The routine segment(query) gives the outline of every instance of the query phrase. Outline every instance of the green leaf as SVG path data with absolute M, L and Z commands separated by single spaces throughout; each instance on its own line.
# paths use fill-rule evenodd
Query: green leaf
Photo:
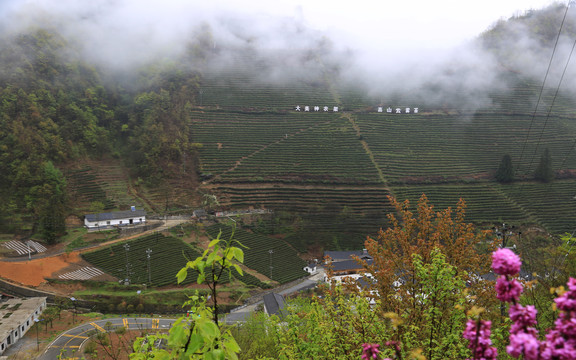
M 208 248 L 211 248 L 218 244 L 221 240 L 217 238 L 213 240 L 209 243 Z
M 205 359 L 212 360 L 223 360 L 225 359 L 224 355 L 225 355 L 223 350 L 219 349 L 214 349 L 205 354 Z
M 246 246 L 241 243 L 240 241 L 236 240 L 235 239 L 235 243 L 236 243 L 242 247 L 246 249 L 248 249 L 250 248 Z
M 180 283 L 184 281 L 186 279 L 187 275 L 187 268 L 185 267 L 181 269 L 180 269 L 176 276 L 177 278 L 177 282 Z
M 174 326 L 170 329 L 170 333 L 168 338 L 168 342 L 176 347 L 180 347 L 185 344 L 187 340 L 188 332 L 183 326 Z
M 215 252 L 213 252 L 207 257 L 206 261 L 206 265 L 211 266 L 214 262 L 217 255 Z
M 236 247 L 232 247 L 231 250 L 233 253 L 237 261 L 243 263 L 244 261 L 244 253 L 242 249 Z
M 234 337 L 230 334 L 227 335 L 229 335 L 226 339 L 225 347 L 231 351 L 237 353 L 241 350 Z
M 235 264 L 233 264 L 233 266 L 239 274 L 241 276 L 243 276 L 243 272 L 239 265 Z
M 188 347 L 187 353 L 195 353 L 204 346 L 204 342 L 202 336 L 199 334 L 195 333 L 191 335 L 190 339 L 190 343 Z
M 204 271 L 206 264 L 204 261 L 200 261 L 200 263 L 199 261 L 196 267 L 197 269 L 200 273 L 204 273 Z
M 217 326 L 211 321 L 206 321 L 204 322 L 198 323 L 198 332 L 203 336 L 211 341 L 219 336 L 220 332 Z

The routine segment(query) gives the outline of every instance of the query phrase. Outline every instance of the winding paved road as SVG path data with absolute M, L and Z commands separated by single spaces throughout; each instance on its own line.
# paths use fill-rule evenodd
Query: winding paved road
M 125 327 L 129 330 L 154 329 L 161 329 L 168 330 L 177 319 L 157 318 L 113 318 L 109 319 L 97 320 L 76 327 L 67 331 L 54 340 L 48 347 L 43 354 L 38 357 L 38 360 L 57 360 L 60 354 L 62 360 L 76 360 L 81 358 L 80 350 L 84 342 L 86 342 L 95 331 L 99 331 L 104 332 L 108 330 L 113 330 L 118 327 Z M 278 292 L 283 295 L 288 295 L 309 288 L 315 287 L 325 273 L 322 268 L 319 273 L 304 280 L 298 281 L 284 289 Z M 225 316 L 225 323 L 232 324 L 245 321 L 261 302 L 261 300 L 253 304 L 240 309 Z M 106 329 L 106 325 L 109 321 L 111 324 L 110 328 Z
M 282 290 L 277 290 L 279 289 L 268 291 L 278 293 L 284 296 L 290 295 L 307 289 L 311 289 L 317 286 L 319 282 L 323 279 L 325 273 L 323 268 L 319 268 L 318 273 L 303 280 L 298 280 L 294 282 L 289 286 Z M 251 305 L 243 306 L 235 309 L 231 312 L 225 315 L 225 321 L 228 325 L 246 321 L 256 309 L 259 305 L 263 304 L 263 299 L 262 301 L 263 294 L 259 294 L 254 297 L 260 299 L 255 302 L 251 303 Z
M 129 330 L 154 329 L 161 329 L 168 330 L 177 319 L 151 318 L 112 318 L 110 319 L 97 320 L 79 326 L 69 330 L 62 334 L 51 343 L 42 355 L 37 358 L 39 360 L 57 360 L 59 355 L 61 359 L 80 359 L 82 355 L 79 350 L 85 341 L 86 342 L 95 331 L 105 332 L 120 327 L 125 327 Z M 106 329 L 106 325 L 108 322 L 112 324 L 110 328 Z

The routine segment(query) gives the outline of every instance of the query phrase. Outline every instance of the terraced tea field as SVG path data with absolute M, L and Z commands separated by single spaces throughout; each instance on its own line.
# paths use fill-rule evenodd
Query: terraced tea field
M 196 249 L 176 238 L 156 233 L 133 240 L 116 244 L 94 251 L 82 254 L 83 258 L 99 269 L 120 279 L 129 278 L 131 283 L 138 284 L 150 284 L 157 287 L 177 284 L 176 275 L 179 270 L 184 267 L 188 260 L 192 260 L 201 255 Z M 252 275 L 246 273 L 242 276 L 236 275 L 239 280 L 250 286 L 266 288 L 270 286 L 262 282 Z M 196 281 L 197 275 L 196 271 L 189 271 L 188 276 L 182 284 L 188 284 Z M 151 250 L 149 262 L 150 266 L 150 274 L 148 270 L 148 250 Z M 227 274 L 220 281 L 224 283 L 229 281 Z
M 429 185 L 394 187 L 395 196 L 400 200 L 408 199 L 411 203 L 415 205 L 422 194 L 426 194 L 429 201 L 436 209 L 444 209 L 449 207 L 455 209 L 460 198 L 464 199 L 466 203 L 466 212 L 468 221 L 473 221 L 479 223 L 488 223 L 497 221 L 502 222 L 510 222 L 514 223 L 525 222 L 530 218 L 530 214 L 525 211 L 523 207 L 507 196 L 500 186 L 484 183 L 479 184 L 463 185 L 459 184 Z
M 576 227 L 574 214 L 576 214 L 576 182 L 572 181 L 564 181 L 558 180 L 548 184 L 526 183 L 507 186 L 502 186 L 502 191 L 511 199 L 520 205 L 530 217 L 536 219 L 538 223 L 553 233 L 560 234 L 567 232 L 572 233 Z
M 216 238 L 221 230 L 222 232 L 221 239 L 229 240 L 234 230 L 233 238 L 248 248 L 244 248 L 245 259 L 244 264 L 248 267 L 257 271 L 282 284 L 308 275 L 302 268 L 307 265 L 303 260 L 298 257 L 297 252 L 293 249 L 283 240 L 251 233 L 238 229 L 235 230 L 231 227 L 217 224 L 207 228 L 207 232 L 212 238 Z
M 151 283 L 155 286 L 164 286 L 176 283 L 176 274 L 186 263 L 190 259 L 194 259 L 201 254 L 183 241 L 157 233 L 123 243 L 118 243 L 95 251 L 82 254 L 83 258 L 101 270 L 120 279 L 130 278 L 131 282 L 137 284 L 149 284 L 147 249 L 153 250 L 150 255 Z M 197 274 L 191 272 L 184 283 L 195 282 Z
M 317 225 L 316 230 L 342 231 L 342 226 L 333 226 L 336 221 L 349 224 L 353 232 L 368 234 L 385 224 L 385 214 L 391 210 L 386 195 L 415 201 L 425 192 L 437 208 L 454 207 L 461 196 L 468 204 L 468 220 L 477 223 L 509 222 L 538 224 L 555 233 L 573 230 L 576 224 L 570 217 L 571 210 L 569 190 L 576 182 L 569 174 L 571 169 L 576 169 L 576 157 L 572 149 L 576 131 L 576 104 L 573 99 L 560 95 L 554 99 L 552 88 L 544 92 L 538 110 L 534 112 L 535 101 L 539 93 L 539 83 L 521 79 L 517 74 L 507 74 L 508 86 L 493 91 L 483 108 L 463 107 L 456 109 L 419 104 L 417 94 L 380 96 L 338 86 L 320 85 L 313 90 L 302 86 L 296 96 L 280 97 L 278 91 L 252 83 L 244 89 L 240 75 L 227 80 L 227 94 L 209 89 L 223 87 L 210 78 L 205 78 L 204 91 L 212 91 L 209 102 L 212 110 L 193 111 L 190 129 L 193 138 L 204 145 L 200 152 L 202 171 L 212 176 L 203 189 L 217 195 L 223 205 L 232 208 L 262 207 L 310 219 Z M 530 182 L 544 148 L 549 148 L 555 169 L 566 178 L 551 185 Z M 492 178 L 504 154 L 510 154 L 520 182 L 507 186 L 496 183 Z M 419 113 L 378 113 L 375 106 L 389 104 L 419 106 Z M 340 107 L 340 112 L 295 111 L 294 105 L 317 105 L 332 103 Z M 344 208 L 350 211 L 345 219 L 336 217 Z M 239 105 L 253 102 L 254 108 Z

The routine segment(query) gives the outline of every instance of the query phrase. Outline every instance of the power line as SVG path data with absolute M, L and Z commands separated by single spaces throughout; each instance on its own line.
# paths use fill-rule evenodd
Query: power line
M 532 128 L 535 120 L 536 115 L 544 90 L 545 86 L 552 64 L 557 48 L 562 30 L 567 16 L 568 11 L 570 7 L 568 3 L 566 6 L 566 10 L 563 17 L 556 39 L 553 49 L 546 72 L 542 84 L 534 111 L 532 115 L 530 125 L 522 149 L 519 161 L 518 160 L 517 171 L 518 171 L 525 151 L 530 134 Z M 540 139 L 535 147 L 538 148 Z M 530 162 L 529 167 L 532 166 Z
M 576 146 L 576 139 L 575 139 L 570 148 L 566 153 L 560 166 L 560 170 L 564 166 L 566 162 L 569 155 Z M 576 46 L 576 40 L 575 40 L 572 47 L 570 54 L 570 58 Z M 562 76 L 563 78 L 565 71 L 566 73 L 567 64 L 564 70 L 564 72 Z
M 560 79 L 554 95 L 546 117 L 544 125 L 541 132 L 533 155 L 530 164 L 531 165 L 537 153 L 539 143 L 540 143 L 545 129 L 557 97 L 559 92 L 565 75 L 573 53 L 576 46 L 576 40 L 575 40 L 572 47 L 569 55 L 565 65 Z

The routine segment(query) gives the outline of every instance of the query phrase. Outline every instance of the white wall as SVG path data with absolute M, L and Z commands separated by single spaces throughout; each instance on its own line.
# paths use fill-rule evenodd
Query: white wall
M 146 221 L 145 216 L 142 217 L 132 218 L 117 219 L 108 221 L 90 222 L 85 218 L 85 226 L 89 228 L 99 228 L 97 227 L 103 228 L 115 226 L 120 226 L 137 225 L 144 224 Z M 129 222 L 132 220 L 132 223 Z

